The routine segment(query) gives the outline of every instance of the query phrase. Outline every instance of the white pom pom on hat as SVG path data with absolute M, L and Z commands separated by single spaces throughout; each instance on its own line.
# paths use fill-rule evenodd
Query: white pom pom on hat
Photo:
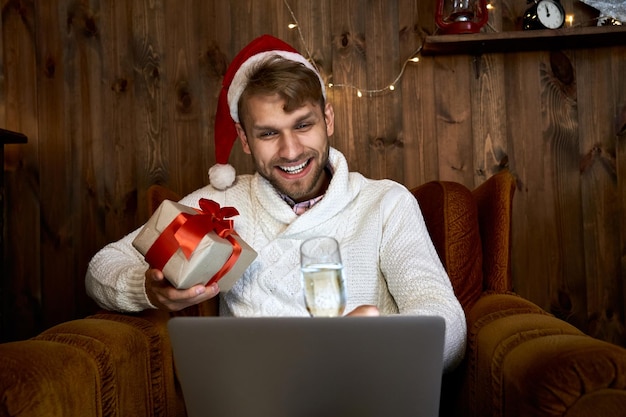
M 234 182 L 236 175 L 234 167 L 228 164 L 228 159 L 238 135 L 234 124 L 239 123 L 238 106 L 239 99 L 248 83 L 250 70 L 254 68 L 256 64 L 271 56 L 277 55 L 289 60 L 301 63 L 314 72 L 319 78 L 324 97 L 326 97 L 325 85 L 319 73 L 308 60 L 287 43 L 270 35 L 262 35 L 251 42 L 237 54 L 226 71 L 222 84 L 217 107 L 214 133 L 216 164 L 209 169 L 209 179 L 212 186 L 221 190 L 229 188 Z

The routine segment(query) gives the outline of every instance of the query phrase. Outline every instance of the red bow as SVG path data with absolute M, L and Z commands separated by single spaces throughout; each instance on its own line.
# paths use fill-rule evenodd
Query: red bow
M 234 222 L 230 218 L 240 214 L 234 207 L 225 207 L 221 208 L 217 202 L 203 198 L 199 200 L 200 209 L 196 209 L 198 214 L 180 213 L 159 236 L 147 252 L 145 258 L 151 267 L 162 270 L 168 261 L 176 252 L 180 248 L 188 260 L 206 234 L 214 232 L 220 237 L 229 241 L 234 248 L 229 258 L 219 271 L 209 280 L 208 285 L 220 279 L 236 264 L 242 249 L 237 240 L 231 235 L 236 234 L 234 230 Z

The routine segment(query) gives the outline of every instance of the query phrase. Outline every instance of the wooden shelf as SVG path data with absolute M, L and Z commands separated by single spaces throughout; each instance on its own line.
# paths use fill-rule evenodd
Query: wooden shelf
M 27 143 L 27 138 L 24 134 L 0 128 L 0 139 L 2 145 L 7 144 L 18 144 Z
M 423 55 L 469 54 L 478 55 L 485 53 L 510 52 L 556 49 L 590 48 L 620 45 L 626 45 L 626 26 L 607 26 L 601 27 L 566 28 L 555 30 L 512 31 L 493 33 L 486 33 L 451 35 L 435 35 L 426 37 L 422 51 Z

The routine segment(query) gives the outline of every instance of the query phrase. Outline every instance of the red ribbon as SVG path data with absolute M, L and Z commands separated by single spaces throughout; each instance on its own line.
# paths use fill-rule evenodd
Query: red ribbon
M 220 237 L 229 241 L 233 247 L 233 251 L 221 269 L 208 281 L 207 285 L 217 281 L 230 271 L 237 261 L 242 251 L 241 244 L 231 235 L 236 235 L 234 228 L 234 221 L 227 219 L 240 214 L 234 207 L 225 207 L 221 208 L 217 202 L 206 199 L 199 199 L 200 209 L 195 209 L 198 214 L 180 213 L 159 236 L 147 252 L 145 258 L 151 267 L 162 270 L 167 262 L 176 252 L 180 248 L 188 260 L 206 234 L 214 232 Z

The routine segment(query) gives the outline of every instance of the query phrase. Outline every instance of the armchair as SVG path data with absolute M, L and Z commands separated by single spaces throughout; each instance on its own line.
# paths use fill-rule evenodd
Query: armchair
M 492 416 L 623 416 L 626 412 L 626 349 L 589 337 L 571 325 L 549 314 L 533 303 L 515 294 L 512 289 L 510 248 L 512 199 L 515 189 L 515 179 L 508 170 L 502 170 L 471 192 L 460 184 L 442 181 L 428 183 L 412 190 L 422 209 L 430 235 L 449 275 L 456 293 L 465 310 L 468 329 L 468 343 L 465 360 L 454 373 L 444 376 L 441 415 Z
M 457 183 L 439 181 L 425 184 L 412 190 L 422 209 L 427 226 L 466 313 L 468 328 L 468 346 L 465 360 L 458 369 L 444 377 L 441 415 L 494 416 L 619 416 L 626 410 L 626 349 L 590 337 L 512 292 L 510 247 L 512 202 L 515 178 L 506 170 L 495 175 L 473 191 Z M 29 340 L 0 344 L 0 416 L 185 416 L 184 405 L 175 374 L 166 325 L 169 315 L 159 311 L 146 311 L 135 315 L 105 312 L 56 326 Z M 177 313 L 184 315 L 208 315 L 217 313 L 214 300 Z M 167 189 L 156 187 L 149 191 L 149 204 L 154 208 L 164 198 L 177 199 Z

